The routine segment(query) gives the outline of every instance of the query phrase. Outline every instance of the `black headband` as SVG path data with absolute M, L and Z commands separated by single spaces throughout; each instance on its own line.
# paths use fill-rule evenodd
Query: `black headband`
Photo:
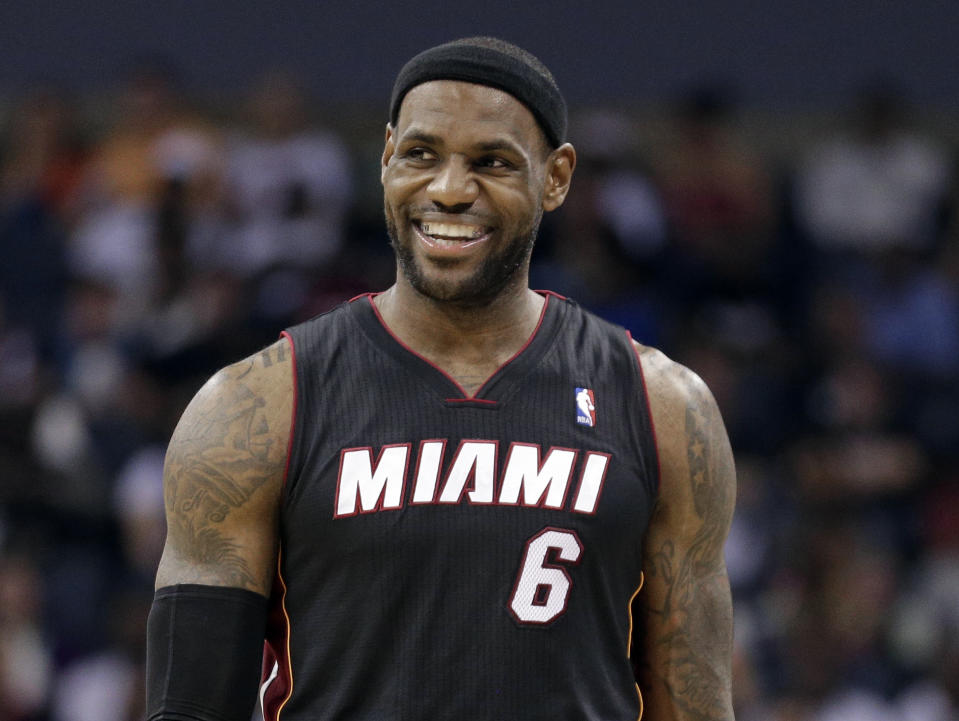
M 524 58 L 526 52 L 500 41 L 478 38 L 455 41 L 434 47 L 414 56 L 399 72 L 393 87 L 390 108 L 390 123 L 396 125 L 402 100 L 410 89 L 425 82 L 442 79 L 464 81 L 497 88 L 513 96 L 530 109 L 553 148 L 565 142 L 567 123 L 567 108 L 561 92 L 547 70 L 540 70 Z M 495 45 L 517 50 L 513 53 L 498 49 Z

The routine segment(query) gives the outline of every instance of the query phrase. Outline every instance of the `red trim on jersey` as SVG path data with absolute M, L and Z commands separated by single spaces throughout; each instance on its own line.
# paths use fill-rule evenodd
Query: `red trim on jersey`
M 287 331 L 283 331 L 280 337 L 285 337 L 288 341 L 291 355 L 292 373 L 292 384 L 293 400 L 286 460 L 283 475 L 283 486 L 286 487 L 287 483 L 292 455 L 296 426 L 298 398 L 297 363 L 295 346 L 293 338 Z
M 476 398 L 476 394 L 471 395 L 453 378 L 441 368 L 403 342 L 386 323 L 373 300 L 378 293 L 368 293 L 366 294 L 377 318 L 386 331 L 405 349 L 431 366 L 453 383 L 465 398 L 461 400 L 466 400 L 484 402 L 484 400 Z M 545 301 L 535 328 L 521 348 L 495 370 L 480 386 L 476 393 L 481 392 L 487 383 L 503 368 L 510 363 L 526 350 L 536 336 L 544 320 L 549 301 L 553 293 L 546 291 L 544 297 Z M 496 401 L 485 401 L 494 403 Z
M 568 300 L 568 298 L 554 291 L 548 290 L 537 289 L 533 291 L 548 298 L 550 296 L 555 297 L 560 300 L 564 301 Z
M 543 307 L 536 325 L 533 331 L 522 347 L 505 362 L 499 366 L 490 377 L 485 380 L 480 390 L 504 367 L 510 363 L 527 349 L 537 335 L 544 320 L 551 296 L 545 294 Z
M 490 405 L 496 405 L 499 403 L 497 401 L 493 400 L 474 398 L 446 398 L 445 401 L 452 403 L 478 403 Z
M 261 703 L 264 721 L 279 721 L 281 712 L 293 694 L 293 677 L 290 647 L 291 629 L 291 621 L 285 605 L 287 586 L 281 572 L 282 548 L 277 554 L 277 564 L 271 600 L 261 677 Z M 277 675 L 271 679 L 274 665 L 277 667 Z M 273 636 L 274 632 L 278 632 L 279 636 Z
M 653 447 L 656 454 L 657 476 L 656 483 L 657 495 L 661 485 L 662 472 L 661 461 L 654 418 L 652 412 L 648 389 L 638 349 L 629 331 L 626 330 L 627 339 L 633 349 L 639 371 L 645 398 L 650 425 L 650 429 L 653 440 Z

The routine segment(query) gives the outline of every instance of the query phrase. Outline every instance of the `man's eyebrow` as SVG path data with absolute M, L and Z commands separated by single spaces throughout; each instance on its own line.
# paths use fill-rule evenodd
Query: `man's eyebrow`
M 442 143 L 441 139 L 436 135 L 428 133 L 424 131 L 414 129 L 409 131 L 401 136 L 400 142 L 419 142 L 431 145 L 441 145 Z
M 500 139 L 478 143 L 475 147 L 478 151 L 485 152 L 507 151 L 507 152 L 523 154 L 521 148 L 514 143 Z

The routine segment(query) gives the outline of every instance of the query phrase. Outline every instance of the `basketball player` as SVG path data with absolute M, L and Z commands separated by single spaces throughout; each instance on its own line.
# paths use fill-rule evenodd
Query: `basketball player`
M 362 296 L 288 331 L 274 345 L 214 375 L 187 408 L 170 442 L 164 473 L 168 534 L 148 629 L 148 714 L 151 721 L 248 721 L 254 706 L 258 672 L 264 717 L 269 721 L 469 719 L 499 721 L 730 719 L 731 600 L 722 551 L 734 504 L 734 468 L 726 433 L 712 396 L 696 375 L 560 296 L 527 287 L 530 254 L 542 214 L 561 206 L 569 190 L 577 155 L 566 139 L 566 105 L 549 71 L 527 52 L 495 39 L 476 38 L 434 47 L 412 59 L 396 77 L 382 160 L 385 215 L 398 266 L 395 285 L 381 293 Z

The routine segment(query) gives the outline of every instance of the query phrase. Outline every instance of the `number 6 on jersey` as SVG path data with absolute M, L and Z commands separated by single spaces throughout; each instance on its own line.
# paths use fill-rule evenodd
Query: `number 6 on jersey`
M 555 562 L 563 561 L 570 565 L 578 564 L 583 548 L 577 534 L 570 530 L 547 527 L 531 538 L 527 543 L 509 604 L 509 609 L 516 620 L 523 624 L 542 625 L 550 623 L 565 612 L 572 581 L 566 569 Z M 547 560 L 550 551 L 554 551 L 552 560 Z

